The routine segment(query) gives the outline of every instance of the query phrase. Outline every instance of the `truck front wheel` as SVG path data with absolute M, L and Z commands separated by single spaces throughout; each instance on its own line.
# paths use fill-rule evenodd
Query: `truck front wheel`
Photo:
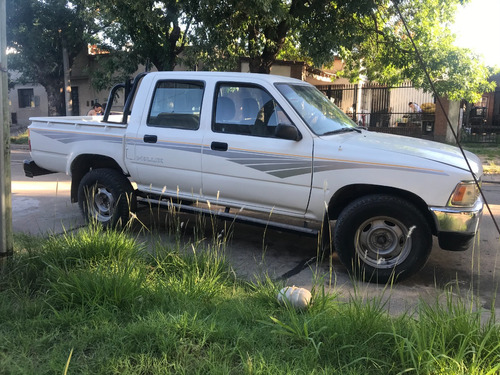
M 79 185 L 78 192 L 78 201 L 80 209 L 87 221 L 99 223 L 105 227 L 114 227 L 118 225 L 125 225 L 128 221 L 130 212 L 135 207 L 134 200 L 133 189 L 129 180 L 121 173 L 115 170 L 103 168 L 92 170 L 85 174 Z
M 334 229 L 334 245 L 341 261 L 357 278 L 367 281 L 385 283 L 392 279 L 399 280 L 406 278 L 420 270 L 427 260 L 432 248 L 432 234 L 427 222 L 419 210 L 411 203 L 398 197 L 380 194 L 362 197 L 352 202 L 343 210 L 339 216 Z

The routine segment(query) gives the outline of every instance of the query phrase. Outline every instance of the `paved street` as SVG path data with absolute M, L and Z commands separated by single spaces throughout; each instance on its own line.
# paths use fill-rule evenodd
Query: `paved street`
M 14 232 L 23 232 L 35 234 L 44 233 L 59 233 L 64 229 L 72 229 L 85 223 L 80 216 L 78 206 L 70 203 L 70 179 L 65 174 L 55 174 L 43 176 L 32 179 L 24 176 L 23 165 L 23 160 L 30 157 L 26 147 L 12 145 L 11 157 L 13 228 Z
M 499 236 L 486 210 L 481 225 L 479 237 L 475 247 L 465 252 L 456 253 L 441 250 L 435 245 L 428 263 L 419 274 L 390 288 L 358 282 L 352 282 L 344 269 L 335 256 L 318 264 L 314 259 L 316 255 L 316 240 L 295 235 L 239 224 L 234 227 L 234 233 L 229 243 L 228 256 L 237 274 L 251 278 L 266 273 L 275 279 L 285 275 L 289 284 L 311 288 L 313 284 L 331 286 L 342 295 L 382 296 L 387 297 L 388 309 L 393 312 L 400 312 L 413 305 L 420 297 L 431 302 L 446 285 L 455 286 L 454 292 L 467 296 L 474 295 L 480 305 L 488 309 L 492 303 L 496 306 L 496 312 L 500 311 L 500 299 L 495 297 L 500 280 L 500 261 L 497 256 L 500 245 Z M 22 169 L 22 161 L 30 156 L 26 147 L 13 146 L 12 155 L 12 183 L 13 227 L 15 232 L 24 232 L 36 234 L 56 233 L 81 227 L 84 223 L 76 204 L 71 204 L 69 198 L 70 181 L 68 177 L 62 174 L 47 175 L 33 179 L 26 178 Z M 496 182 L 494 177 L 486 176 L 483 188 L 491 209 L 497 220 L 500 221 L 500 183 Z M 195 221 L 192 216 L 186 215 L 186 220 Z M 166 231 L 160 232 L 161 236 L 166 237 Z

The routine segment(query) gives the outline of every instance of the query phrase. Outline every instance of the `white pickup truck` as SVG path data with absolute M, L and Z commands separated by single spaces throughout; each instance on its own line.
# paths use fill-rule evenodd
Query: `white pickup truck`
M 483 209 L 483 203 L 474 180 L 481 181 L 482 165 L 475 155 L 466 152 L 468 164 L 459 149 L 448 145 L 411 138 L 374 133 L 358 127 L 319 91 L 308 83 L 281 76 L 235 73 L 193 72 L 155 72 L 138 76 L 130 89 L 121 114 L 110 114 L 110 105 L 103 116 L 31 118 L 30 130 L 31 160 L 25 161 L 25 174 L 30 177 L 53 172 L 63 172 L 72 177 L 71 200 L 78 203 L 85 216 L 110 227 L 127 220 L 137 201 L 172 202 L 195 213 L 197 207 L 192 202 L 210 202 L 226 208 L 219 213 L 226 218 L 234 213 L 235 220 L 259 223 L 283 230 L 294 230 L 310 235 L 323 234 L 323 239 L 329 238 L 341 261 L 355 275 L 376 282 L 385 282 L 393 277 L 400 279 L 415 273 L 424 266 L 432 247 L 432 236 L 437 236 L 441 248 L 449 250 L 466 250 L 473 241 Z M 108 103 L 116 103 L 117 86 L 111 91 Z M 244 212 L 260 212 L 263 219 L 254 218 Z

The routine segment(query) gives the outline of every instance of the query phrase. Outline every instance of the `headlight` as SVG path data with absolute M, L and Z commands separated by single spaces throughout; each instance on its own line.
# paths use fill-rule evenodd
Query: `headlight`
M 454 191 L 449 200 L 449 205 L 454 206 L 473 206 L 478 197 L 480 193 L 479 189 L 473 181 L 468 182 L 462 182 L 457 185 Z

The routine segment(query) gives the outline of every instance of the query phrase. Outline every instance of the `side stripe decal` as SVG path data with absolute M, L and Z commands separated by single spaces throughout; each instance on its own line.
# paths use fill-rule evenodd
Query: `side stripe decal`
M 60 142 L 66 144 L 82 141 L 103 141 L 115 143 L 123 143 L 123 136 L 107 135 L 97 135 L 84 133 L 70 132 L 55 131 L 47 130 L 39 130 L 37 129 L 32 131 L 40 134 L 41 135 Z
M 221 157 L 231 162 L 269 174 L 282 179 L 306 174 L 347 169 L 389 169 L 403 171 L 412 171 L 425 174 L 446 175 L 445 171 L 439 170 L 410 167 L 402 165 L 381 164 L 347 160 L 316 158 L 313 163 L 310 156 L 290 155 L 259 152 L 251 150 L 234 149 L 230 148 L 223 153 L 211 150 L 209 146 L 198 144 L 194 144 L 164 141 L 160 141 L 154 144 L 148 144 L 148 147 L 163 148 L 198 153 L 202 152 L 206 155 Z M 96 135 L 83 133 L 43 130 L 36 129 L 35 132 L 47 137 L 66 144 L 79 141 L 102 141 L 120 143 L 124 140 L 121 136 L 107 135 Z M 142 139 L 130 137 L 126 139 L 127 143 L 134 145 L 144 145 Z

